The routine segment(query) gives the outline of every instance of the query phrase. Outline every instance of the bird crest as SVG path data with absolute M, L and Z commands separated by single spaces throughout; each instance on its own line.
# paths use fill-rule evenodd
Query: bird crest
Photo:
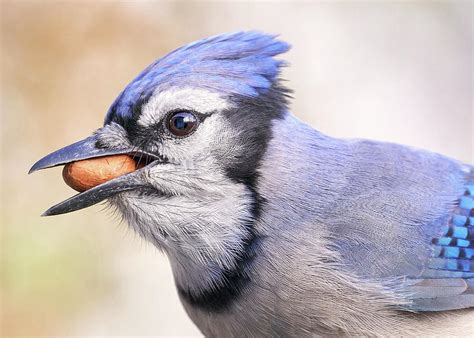
M 132 116 L 133 108 L 137 103 L 146 101 L 154 92 L 168 89 L 174 87 L 182 88 L 186 87 L 199 88 L 221 93 L 227 96 L 238 95 L 249 97 L 255 97 L 269 89 L 278 77 L 281 67 L 286 65 L 285 61 L 275 59 L 274 56 L 290 50 L 290 45 L 285 42 L 276 39 L 276 35 L 269 35 L 253 31 L 224 34 L 196 41 L 175 50 L 154 62 L 145 69 L 125 88 L 112 105 L 106 116 L 105 123 L 110 122 L 114 117 L 124 119 Z

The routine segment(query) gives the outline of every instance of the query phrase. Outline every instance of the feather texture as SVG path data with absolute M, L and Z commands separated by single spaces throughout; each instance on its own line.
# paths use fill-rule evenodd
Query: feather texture
M 184 88 L 200 88 L 225 94 L 226 96 L 235 95 L 254 97 L 269 90 L 272 84 L 278 76 L 280 67 L 285 65 L 284 61 L 274 59 L 273 57 L 289 50 L 290 46 L 286 43 L 278 40 L 274 36 L 255 32 L 237 32 L 210 37 L 187 45 L 172 52 L 151 64 L 143 71 L 125 88 L 112 105 L 107 114 L 105 120 L 106 124 L 115 119 L 128 119 L 132 117 L 133 106 L 142 99 L 147 100 L 156 90 L 165 90 L 173 87 Z
M 474 198 L 472 178 L 473 170 L 471 169 L 463 195 L 458 199 L 448 223 L 440 228 L 439 235 L 432 239 L 433 247 L 431 257 L 428 261 L 426 270 L 421 275 L 426 278 L 416 285 L 412 285 L 406 289 L 416 293 L 412 296 L 413 302 L 409 308 L 418 311 L 440 311 L 457 309 L 474 306 L 474 225 L 473 220 Z M 441 279 L 447 277 L 452 279 Z

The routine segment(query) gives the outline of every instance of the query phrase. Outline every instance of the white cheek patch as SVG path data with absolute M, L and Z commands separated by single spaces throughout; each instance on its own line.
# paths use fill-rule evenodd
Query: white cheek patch
M 220 143 L 225 142 L 226 129 L 226 120 L 219 114 L 214 114 L 206 118 L 206 120 L 198 126 L 197 130 L 189 137 L 178 140 L 164 140 L 158 145 L 160 153 L 169 159 L 174 159 L 178 162 L 188 159 L 195 159 L 201 155 L 207 156 L 209 147 L 220 137 L 224 139 Z
M 189 110 L 193 110 L 203 114 L 207 114 L 216 111 L 220 111 L 228 108 L 232 106 L 230 102 L 217 93 L 201 89 L 183 88 L 185 89 L 176 89 L 159 92 L 155 92 L 146 105 L 142 108 L 142 112 L 138 120 L 138 124 L 146 127 L 155 124 L 161 120 L 165 114 L 171 111 L 179 109 Z

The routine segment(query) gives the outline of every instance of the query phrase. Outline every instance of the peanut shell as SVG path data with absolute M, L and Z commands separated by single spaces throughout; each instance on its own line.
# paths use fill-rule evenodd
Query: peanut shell
M 133 158 L 127 155 L 111 155 L 113 156 L 98 157 L 70 163 L 64 166 L 63 173 L 63 178 L 67 185 L 77 191 L 82 192 L 120 176 L 134 171 L 138 168 L 137 164 Z

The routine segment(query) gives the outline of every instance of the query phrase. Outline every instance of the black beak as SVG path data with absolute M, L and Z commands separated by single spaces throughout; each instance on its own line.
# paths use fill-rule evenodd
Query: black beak
M 100 202 L 121 192 L 146 186 L 141 177 L 143 170 L 139 169 L 134 172 L 118 177 L 85 191 L 74 196 L 50 208 L 41 215 L 46 216 L 62 214 L 85 208 Z M 94 135 L 85 139 L 72 144 L 54 152 L 46 156 L 35 163 L 30 170 L 29 174 L 38 170 L 54 167 L 76 161 L 98 157 L 122 154 L 127 154 L 138 157 L 144 157 L 150 160 L 160 160 L 160 158 L 153 154 L 138 150 L 135 148 L 111 149 L 99 148 L 95 145 L 97 140 Z

